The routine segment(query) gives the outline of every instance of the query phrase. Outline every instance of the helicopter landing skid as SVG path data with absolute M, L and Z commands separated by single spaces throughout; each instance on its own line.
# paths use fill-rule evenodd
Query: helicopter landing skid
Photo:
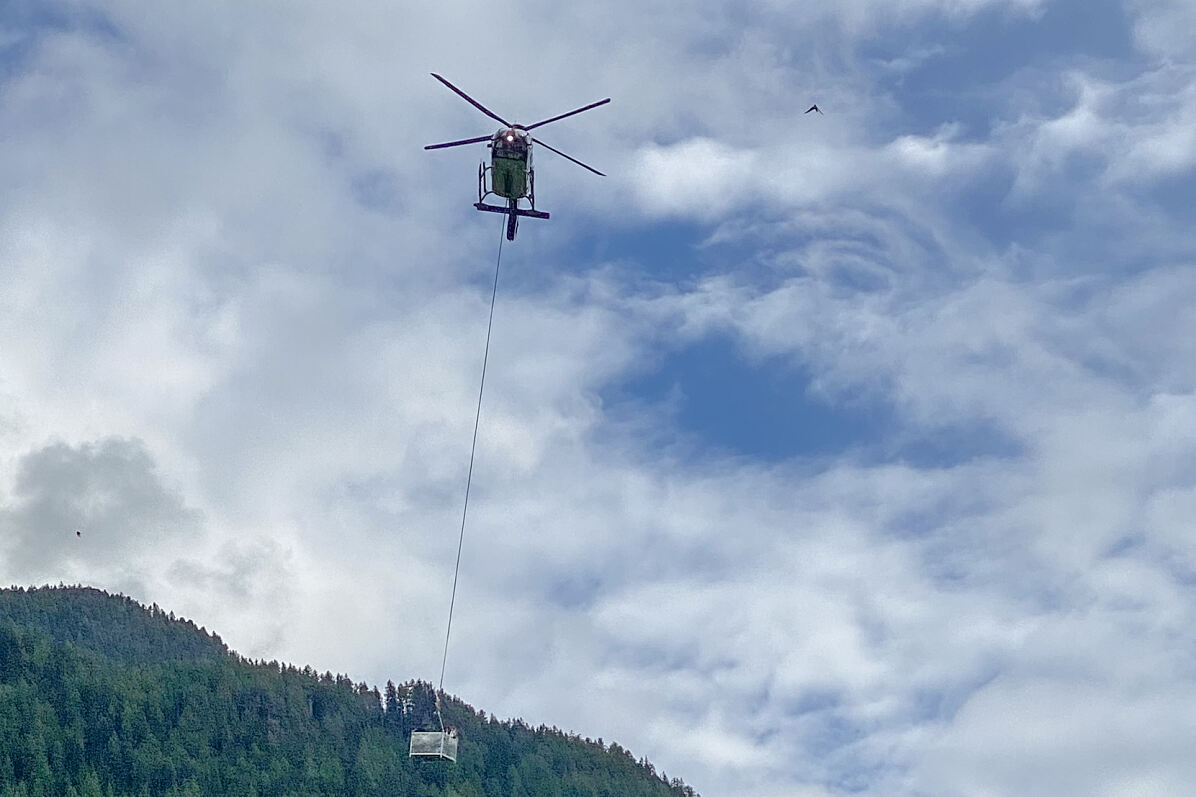
M 473 206 L 480 211 L 494 212 L 504 214 L 508 214 L 512 211 L 509 207 L 505 207 L 487 204 L 482 202 L 478 202 Z M 529 209 L 516 208 L 515 213 L 520 216 L 524 216 L 541 219 L 550 219 L 550 214 L 546 212 Z

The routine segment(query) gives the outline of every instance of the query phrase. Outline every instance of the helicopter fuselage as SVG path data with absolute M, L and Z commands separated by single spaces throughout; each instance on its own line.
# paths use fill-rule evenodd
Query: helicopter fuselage
M 518 200 L 529 196 L 529 172 L 531 168 L 531 138 L 529 134 L 516 128 L 503 128 L 495 133 L 489 146 L 491 150 L 490 191 L 504 198 Z
M 550 214 L 535 209 L 534 173 L 531 163 L 531 147 L 533 139 L 526 130 L 513 126 L 501 129 L 492 136 L 488 145 L 491 150 L 491 164 L 487 167 L 484 163 L 479 166 L 479 201 L 474 205 L 478 210 L 502 213 L 508 217 L 506 235 L 509 240 L 514 239 L 520 216 L 548 219 Z M 484 201 L 490 195 L 499 196 L 506 200 L 506 207 L 488 204 Z M 528 202 L 531 208 L 520 208 L 520 199 Z

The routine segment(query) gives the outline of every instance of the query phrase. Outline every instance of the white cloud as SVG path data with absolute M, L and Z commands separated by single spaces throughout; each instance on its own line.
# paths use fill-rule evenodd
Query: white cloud
M 1195 52 L 1191 37 L 1186 34 L 1196 22 L 1196 8 L 1184 0 L 1130 0 L 1126 4 L 1134 17 L 1134 35 L 1140 46 L 1151 54 L 1166 59 L 1189 60 Z
M 1038 679 L 1020 683 L 995 682 L 980 692 L 957 717 L 950 734 L 938 744 L 928 764 L 928 786 L 940 793 L 967 795 L 1009 794 L 1048 795 L 1071 791 L 1111 797 L 1127 794 L 1158 795 L 1181 793 L 1194 775 L 1184 739 L 1190 740 L 1194 729 L 1185 716 L 1190 716 L 1192 693 L 1161 695 L 1149 689 L 1137 693 L 1110 684 L 1083 682 L 1071 679 Z M 1177 704 L 1188 707 L 1176 712 Z
M 768 4 L 774 11 L 787 16 L 795 16 L 807 23 L 828 19 L 833 20 L 854 36 L 864 38 L 889 25 L 896 23 L 907 23 L 930 17 L 944 17 L 957 20 L 969 18 L 981 11 L 993 8 L 1012 15 L 1036 15 L 1043 6 L 1042 0 L 890 0 L 848 0 L 836 3 L 799 3 L 792 0 L 773 0 Z
M 667 148 L 651 147 L 640 154 L 637 170 L 637 187 L 642 197 L 641 201 L 650 211 L 659 213 L 669 210 L 681 210 L 707 218 L 715 217 L 729 205 L 735 205 L 747 186 L 746 181 L 754 171 L 756 158 L 751 152 L 735 151 L 726 145 L 706 139 L 696 139 Z
M 1139 42 L 1172 55 L 1134 75 L 1072 67 L 1068 107 L 994 101 L 991 133 L 956 124 L 907 130 L 861 66 L 863 44 L 934 17 L 962 25 L 983 8 L 1033 16 L 1039 3 L 925 2 L 655 7 L 596 14 L 582 6 L 524 9 L 503 24 L 462 25 L 463 7 L 255 7 L 228 14 L 183 4 L 108 3 L 111 29 L 46 29 L 4 81 L 0 213 L 0 437 L 4 442 L 0 577 L 10 581 L 87 579 L 192 616 L 248 655 L 285 658 L 370 679 L 437 675 L 497 232 L 470 215 L 475 151 L 422 152 L 426 142 L 488 132 L 490 124 L 425 75 L 441 71 L 500 112 L 535 119 L 611 94 L 611 106 L 553 129 L 549 142 L 611 173 L 605 184 L 543 153 L 536 165 L 552 220 L 506 249 L 447 688 L 482 708 L 617 740 L 708 794 L 1026 794 L 1063 792 L 1085 771 L 1084 794 L 1163 793 L 1191 780 L 1191 682 L 1194 459 L 1193 272 L 1189 232 L 1150 191 L 1191 173 L 1191 73 L 1140 12 Z M 678 445 L 667 412 L 606 404 L 606 390 L 674 349 L 726 335 L 747 365 L 801 369 L 813 398 L 837 407 L 879 406 L 892 417 L 876 438 L 829 456 L 771 463 Z M 617 264 L 593 264 L 568 248 L 573 233 L 654 235 L 661 217 L 698 222 L 709 235 L 694 277 L 662 276 L 650 247 Z M 167 541 L 131 534 L 94 556 L 32 538 L 99 486 L 116 497 L 83 513 L 115 535 L 123 525 L 186 530 Z M 494 40 L 523 55 L 516 79 L 485 64 Z M 1050 92 L 1015 75 L 993 92 Z M 952 457 L 908 453 L 939 440 Z M 59 469 L 30 468 L 60 450 Z M 828 114 L 801 115 L 816 100 Z

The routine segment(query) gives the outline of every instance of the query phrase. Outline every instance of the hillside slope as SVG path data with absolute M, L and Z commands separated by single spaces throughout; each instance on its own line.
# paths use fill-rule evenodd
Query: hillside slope
M 679 780 L 667 781 L 615 743 L 609 746 L 543 727 L 532 729 L 521 721 L 497 721 L 453 698 L 444 700 L 445 722 L 461 731 L 459 764 L 406 757 L 410 730 L 435 727 L 433 690 L 425 683 L 388 684 L 384 693 L 344 677 L 272 662 L 250 662 L 235 655 L 215 636 L 159 610 L 88 588 L 0 589 L 0 797 L 197 797 L 204 795 L 307 797 L 318 795 L 389 797 L 681 797 L 696 793 Z

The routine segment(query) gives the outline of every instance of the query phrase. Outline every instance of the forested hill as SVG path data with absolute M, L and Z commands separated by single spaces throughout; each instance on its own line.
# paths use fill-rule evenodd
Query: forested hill
M 409 731 L 435 728 L 433 691 L 427 684 L 412 681 L 378 690 L 344 677 L 273 662 L 251 662 L 230 651 L 217 636 L 159 609 L 89 588 L 0 589 L 0 797 L 342 797 L 694 797 L 694 790 L 616 745 L 585 739 L 547 727 L 532 728 L 521 721 L 498 721 L 454 698 L 444 700 L 445 723 L 460 730 L 459 763 L 407 758 Z
M 69 643 L 101 654 L 122 664 L 159 664 L 169 662 L 191 662 L 233 655 L 220 638 L 186 620 L 162 611 L 156 604 L 147 609 L 132 599 L 85 587 L 61 587 L 56 588 L 0 590 L 0 622 L 7 619 L 22 627 L 36 629 L 47 634 L 57 643 Z

